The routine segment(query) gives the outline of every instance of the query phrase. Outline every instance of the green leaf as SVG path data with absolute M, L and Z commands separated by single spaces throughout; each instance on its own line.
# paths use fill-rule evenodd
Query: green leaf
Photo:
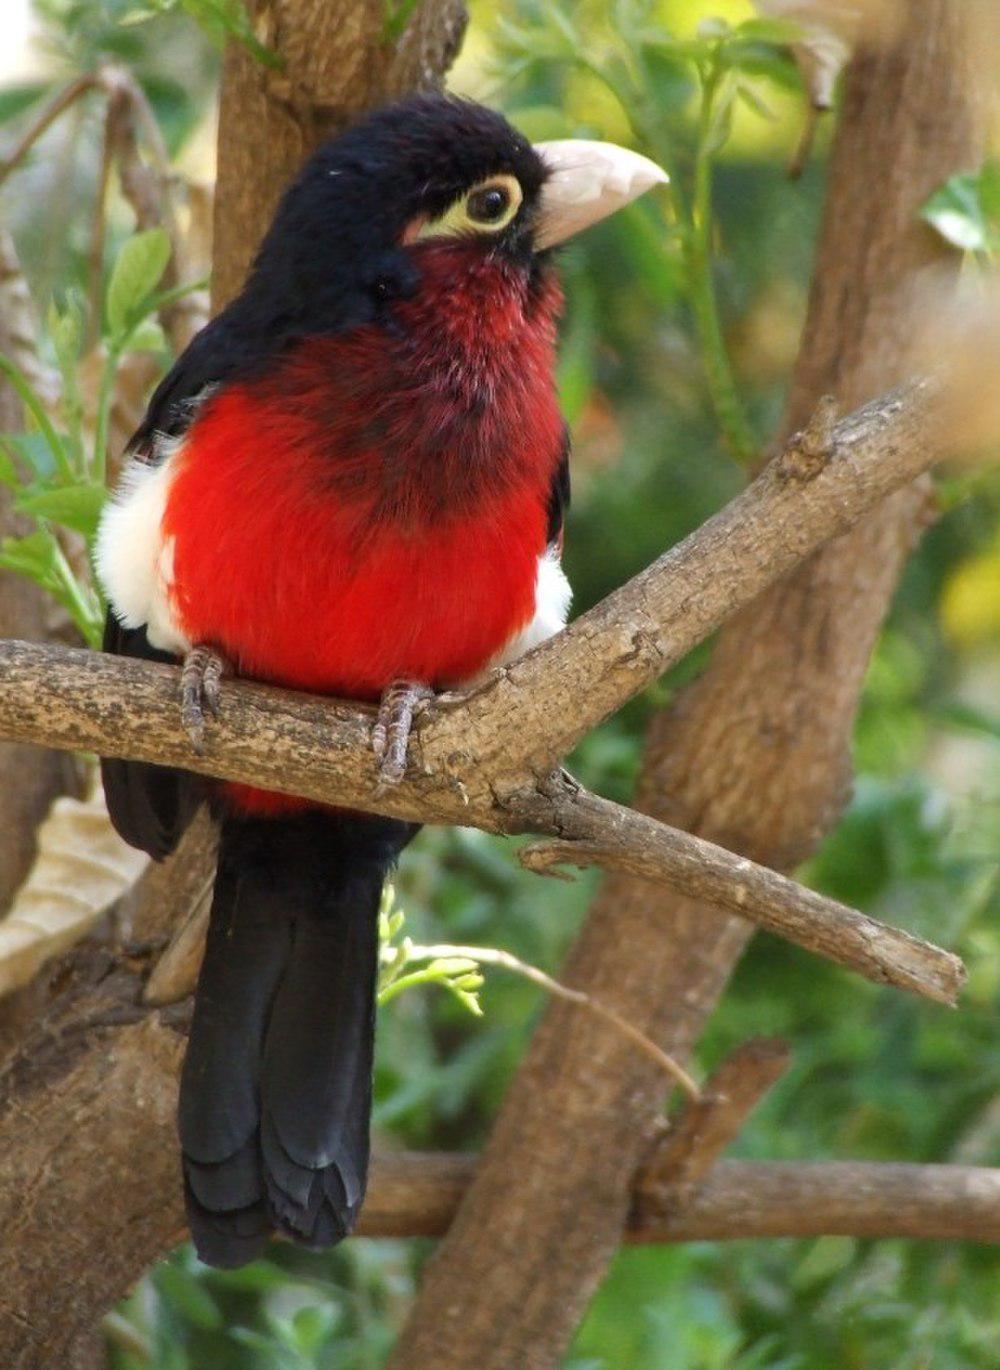
M 956 701 L 932 713 L 932 717 L 946 725 L 964 731 L 968 731 L 1000 741 L 1000 716 L 996 717 L 986 714 L 972 706 Z
M 727 142 L 732 128 L 733 112 L 737 91 L 737 85 L 732 73 L 727 73 L 717 88 L 712 108 L 710 123 L 705 142 L 706 153 L 710 156 L 715 156 Z
M 73 468 L 65 441 L 56 431 L 39 396 L 20 368 L 7 356 L 0 352 L 0 372 L 15 390 L 48 446 L 54 463 L 66 477 L 73 477 Z
M 1000 241 L 1000 167 L 994 162 L 987 162 L 978 172 L 959 173 L 952 177 L 931 196 L 920 211 L 921 217 L 931 224 L 945 240 L 964 251 L 987 252 L 995 249 Z
M 292 1329 L 296 1348 L 305 1355 L 313 1354 L 327 1340 L 336 1320 L 337 1312 L 329 1306 L 306 1306 L 297 1311 L 292 1320 Z
M 52 588 L 56 571 L 58 547 L 54 536 L 46 530 L 40 530 L 21 538 L 5 537 L 0 544 L 0 566 L 28 577 L 48 590 Z
M 277 69 L 283 65 L 281 57 L 261 43 L 255 33 L 251 19 L 242 0 L 180 0 L 181 6 L 208 34 L 213 40 L 219 43 L 230 37 L 240 41 L 262 65 Z
M 994 231 L 1000 230 L 1000 161 L 991 158 L 983 166 L 979 175 L 979 197 L 983 212 Z
M 145 3 L 139 3 L 118 17 L 117 22 L 118 27 L 128 27 L 140 24 L 168 13 L 178 8 L 180 0 L 145 0 Z
M 383 25 L 383 37 L 386 42 L 396 42 L 405 30 L 419 0 L 390 0 L 386 5 L 386 13 Z
M 760 117 L 772 122 L 776 121 L 776 116 L 774 112 L 760 97 L 754 88 L 747 82 L 743 80 L 737 80 L 736 90 L 738 98 L 742 99 L 752 111 Z
M 113 337 L 120 339 L 141 319 L 143 305 L 157 286 L 169 262 L 171 251 L 170 241 L 165 229 L 155 228 L 133 235 L 123 246 L 114 265 L 108 285 L 106 303 L 108 326 Z
M 20 484 L 20 477 L 10 452 L 4 447 L 0 446 L 0 482 L 15 490 Z
M 752 18 L 737 25 L 732 36 L 738 40 L 767 43 L 778 45 L 787 45 L 801 41 L 803 35 L 802 26 L 794 21 L 788 20 L 761 18 Z
M 65 306 L 61 311 L 52 301 L 47 314 L 47 325 L 60 368 L 64 375 L 75 367 L 79 357 L 83 338 L 84 314 L 82 298 L 78 290 L 70 290 L 67 294 Z
M 68 486 L 32 486 L 22 492 L 15 500 L 15 506 L 19 511 L 37 518 L 45 518 L 80 532 L 89 540 L 95 537 L 99 520 L 107 495 L 105 487 L 90 481 Z
M 141 351 L 158 352 L 167 350 L 169 346 L 162 327 L 156 319 L 150 317 L 143 320 L 129 336 L 128 341 L 128 347 L 130 351 L 135 352 Z
M 179 1311 L 196 1327 L 206 1331 L 214 1331 L 223 1327 L 224 1320 L 219 1307 L 203 1285 L 188 1272 L 174 1262 L 164 1262 L 156 1272 L 155 1282 L 161 1295 Z
M 42 98 L 50 88 L 47 84 L 34 82 L 7 86 L 0 91 L 0 124 L 3 124 L 19 116 Z
M 49 443 L 44 434 L 37 432 L 32 433 L 0 434 L 0 444 L 29 467 L 39 479 L 43 480 L 52 475 L 56 468 L 55 458 Z

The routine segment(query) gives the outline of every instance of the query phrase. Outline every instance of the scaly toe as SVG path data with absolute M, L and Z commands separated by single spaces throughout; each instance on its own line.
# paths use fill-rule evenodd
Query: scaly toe
M 181 671 L 181 722 L 197 755 L 203 754 L 205 744 L 206 708 L 213 718 L 219 717 L 221 680 L 228 670 L 228 664 L 222 656 L 211 649 L 203 646 L 196 646 L 186 654 Z
M 372 750 L 380 763 L 377 789 L 380 791 L 398 784 L 405 774 L 408 746 L 414 715 L 418 706 L 434 693 L 428 687 L 418 682 L 396 681 L 389 685 L 382 695 L 378 715 L 371 734 Z

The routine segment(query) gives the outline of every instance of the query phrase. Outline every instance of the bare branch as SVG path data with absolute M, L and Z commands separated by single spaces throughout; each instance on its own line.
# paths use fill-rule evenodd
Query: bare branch
M 777 1039 L 754 1038 L 742 1044 L 723 1060 L 706 1083 L 699 1097 L 686 1100 L 638 1181 L 637 1198 L 641 1205 L 679 1211 L 699 1184 L 704 1180 L 723 1151 L 736 1139 L 746 1119 L 787 1068 L 791 1056 L 786 1043 Z
M 98 86 L 99 82 L 96 73 L 86 73 L 72 82 L 54 96 L 28 128 L 13 150 L 0 161 L 0 186 L 22 162 L 37 142 L 59 118 L 62 114 L 84 95 Z
M 844 1235 L 866 1238 L 896 1238 L 1000 1242 L 1000 1169 L 932 1164 L 853 1162 L 766 1162 L 718 1161 L 682 1207 L 649 1196 L 637 1202 L 625 1234 L 628 1242 L 641 1243 Z M 470 1155 L 405 1153 L 374 1158 L 369 1191 L 357 1231 L 368 1236 L 439 1236 L 447 1231 L 476 1172 L 477 1159 Z
M 458 822 L 492 831 L 552 833 L 560 839 L 554 847 L 528 848 L 527 863 L 543 868 L 552 859 L 604 865 L 699 894 L 877 982 L 887 982 L 951 1004 L 965 978 L 961 962 L 949 953 L 828 899 L 746 859 L 584 791 L 570 781 L 555 779 L 508 796 L 504 807 L 463 801 L 463 793 L 431 776 L 383 793 L 378 791 L 375 761 L 368 742 L 369 716 L 338 703 L 243 682 L 232 682 L 224 688 L 224 711 L 202 756 L 194 753 L 179 717 L 176 668 L 70 649 L 0 641 L 0 737 L 182 766 L 192 771 L 294 793 L 321 802 L 429 822 Z M 477 758 L 469 757 L 469 775 L 482 776 Z M 448 715 L 461 732 L 458 708 Z
M 463 701 L 462 748 L 478 756 L 493 786 L 516 755 L 536 774 L 543 775 L 591 729 L 641 691 L 735 613 L 827 541 L 848 529 L 867 509 L 926 470 L 943 452 L 934 385 L 924 380 L 901 389 L 826 430 L 827 447 L 803 463 L 801 438 L 792 437 L 787 449 L 746 490 L 692 534 L 558 635 L 493 677 Z M 432 714 L 420 734 L 424 765 L 446 770 L 457 744 L 446 715 Z
M 531 843 L 519 853 L 523 864 L 540 873 L 561 862 L 614 870 L 663 884 L 744 918 L 815 953 L 862 974 L 870 980 L 894 984 L 946 1004 L 953 1004 L 967 977 L 960 959 L 917 937 L 872 918 L 717 845 L 590 794 L 579 792 L 557 803 L 557 825 L 578 837 Z

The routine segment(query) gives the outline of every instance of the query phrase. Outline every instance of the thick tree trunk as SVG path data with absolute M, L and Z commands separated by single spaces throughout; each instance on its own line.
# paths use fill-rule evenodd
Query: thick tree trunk
M 391 1363 L 403 1370 L 556 1366 L 623 1235 L 632 1181 L 664 1102 L 662 1078 L 624 1039 L 563 1003 L 549 1009 L 510 1090 L 468 1196 L 426 1273 L 423 1288 Z M 926 495 L 915 488 L 891 498 L 881 510 L 767 594 L 723 631 L 710 668 L 675 710 L 653 724 L 637 799 L 646 811 L 773 865 L 789 867 L 809 853 L 836 819 L 848 791 L 848 743 L 866 663 L 904 560 L 921 526 Z M 787 424 L 794 427 L 828 391 L 849 406 L 898 381 L 905 364 L 909 291 L 918 272 L 940 254 L 914 214 L 933 187 L 980 155 L 979 125 L 967 71 L 961 0 L 913 0 L 893 50 L 860 56 L 851 69 L 830 175 L 824 230 Z M 705 906 L 616 875 L 603 884 L 562 978 L 613 1007 L 678 1058 L 688 1054 L 747 940 L 746 926 Z

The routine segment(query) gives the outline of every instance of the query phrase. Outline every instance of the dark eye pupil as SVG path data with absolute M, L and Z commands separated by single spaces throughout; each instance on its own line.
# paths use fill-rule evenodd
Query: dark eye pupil
M 473 221 L 488 224 L 494 223 L 501 219 L 511 203 L 508 191 L 501 187 L 493 186 L 484 188 L 471 194 L 467 203 L 468 215 Z

